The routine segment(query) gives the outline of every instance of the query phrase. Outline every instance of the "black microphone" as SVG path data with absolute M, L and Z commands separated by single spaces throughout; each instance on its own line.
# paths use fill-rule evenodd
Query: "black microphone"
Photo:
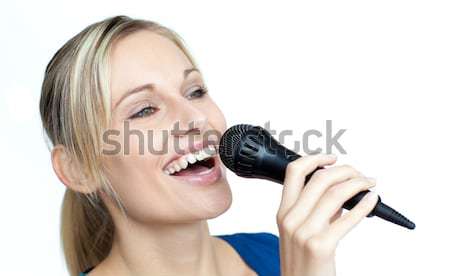
M 301 157 L 301 156 L 285 147 L 273 138 L 268 131 L 261 127 L 244 124 L 238 124 L 227 129 L 221 138 L 219 148 L 220 157 L 225 166 L 239 176 L 249 178 L 258 178 L 273 181 L 283 185 L 286 168 L 289 162 Z M 367 217 L 377 216 L 398 225 L 411 229 L 415 229 L 415 224 L 394 209 L 381 202 L 381 198 L 379 197 L 377 204 Z M 360 192 L 346 202 L 342 207 L 348 210 L 353 208 L 364 196 L 369 190 Z M 323 167 L 319 167 L 307 176 L 305 178 L 305 185 L 307 183 L 315 171 Z

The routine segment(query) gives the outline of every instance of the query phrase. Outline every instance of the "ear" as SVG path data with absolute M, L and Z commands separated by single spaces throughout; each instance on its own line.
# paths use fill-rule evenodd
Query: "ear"
M 80 180 L 86 179 L 83 174 L 83 170 L 74 162 L 64 146 L 58 143 L 52 150 L 51 155 L 52 165 L 55 172 L 60 181 L 68 188 L 77 192 L 84 193 L 89 193 L 94 192 L 95 188 L 94 185 L 96 184 L 89 185 Z

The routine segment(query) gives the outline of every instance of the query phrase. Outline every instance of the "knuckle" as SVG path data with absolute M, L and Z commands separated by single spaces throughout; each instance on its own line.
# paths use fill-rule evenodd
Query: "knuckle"
M 304 166 L 304 164 L 308 161 L 308 157 L 300 157 L 302 158 L 298 158 L 293 161 L 288 163 L 288 167 L 291 166 L 289 167 L 295 168 L 299 168 L 303 166 Z
M 284 219 L 283 213 L 282 215 L 279 211 L 276 215 L 276 219 L 277 225 L 281 226 L 282 225 L 283 217 Z
M 333 245 L 319 237 L 313 237 L 309 239 L 305 243 L 304 247 L 308 255 L 314 258 L 319 259 L 329 258 L 329 257 L 333 256 L 335 249 Z
M 344 164 L 343 166 L 342 164 L 342 168 L 346 170 L 350 173 L 356 175 L 362 176 L 362 172 L 361 174 L 357 169 L 352 166 L 348 164 Z
M 345 164 L 341 165 L 341 169 L 342 168 L 346 170 L 352 171 L 356 171 L 353 166 L 352 166 L 348 164 Z
M 326 197 L 327 197 L 327 199 L 331 200 L 331 201 L 339 199 L 342 197 L 341 186 L 343 185 L 337 184 L 328 189 Z
M 304 231 L 300 229 L 294 233 L 293 238 L 294 242 L 298 245 L 303 248 L 307 244 L 309 239 L 305 232 L 305 231 Z
M 289 163 L 288 164 L 286 170 L 287 172 L 298 171 L 304 171 L 307 166 L 308 168 L 308 164 L 314 164 L 318 166 L 322 159 L 326 158 L 327 154 L 318 154 L 314 155 L 310 155 L 299 158 Z
M 368 187 L 372 186 L 370 182 L 365 178 L 355 178 L 348 184 L 352 190 L 359 191 L 364 190 Z
M 297 159 L 289 163 L 288 164 L 286 170 L 286 174 L 292 175 L 293 174 L 300 178 L 304 178 L 305 174 L 305 167 L 304 163 Z
M 300 245 L 304 248 L 304 246 L 310 238 L 319 233 L 323 230 L 323 225 L 317 222 L 314 222 L 310 221 L 300 226 L 302 227 L 297 227 L 297 228 L 293 236 L 293 238 L 299 246 Z
M 364 179 L 363 181 L 362 179 L 359 186 L 360 190 L 363 190 L 369 187 L 373 186 L 373 185 L 368 179 Z
M 283 211 L 282 213 L 281 210 L 279 210 L 276 216 L 276 221 L 279 226 L 283 226 L 286 215 Z
M 315 172 L 314 172 L 313 176 L 316 180 L 321 181 L 325 179 L 327 174 L 328 169 L 319 169 Z
M 309 253 L 316 253 L 321 252 L 324 246 L 322 241 L 318 238 L 309 238 L 305 243 L 305 248 L 308 252 Z
M 366 178 L 364 178 L 366 186 L 371 187 L 376 186 L 376 184 L 377 184 L 375 180 L 364 177 Z
M 348 197 L 355 192 L 359 191 L 364 190 L 367 188 L 370 183 L 364 179 L 355 179 L 357 178 L 345 182 L 336 184 L 327 189 L 326 195 L 327 199 L 332 201 L 335 200 L 340 200 Z
M 298 171 L 301 167 L 301 160 L 298 160 L 302 158 L 300 158 L 297 159 L 289 163 L 288 164 L 286 170 L 286 172 L 291 173 L 295 171 Z
M 288 217 L 286 216 L 281 220 L 280 224 L 279 224 L 281 228 L 288 236 L 292 236 L 295 231 L 296 226 L 296 222 L 293 220 L 285 217 Z
M 328 155 L 324 153 L 317 153 L 319 154 L 310 155 L 310 156 L 314 161 L 316 163 L 320 162 L 322 160 L 327 159 Z

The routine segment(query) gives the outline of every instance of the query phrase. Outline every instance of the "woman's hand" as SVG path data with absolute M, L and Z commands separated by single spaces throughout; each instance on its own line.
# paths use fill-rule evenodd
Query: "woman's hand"
M 305 186 L 304 183 L 305 177 L 319 167 L 334 164 L 337 157 L 333 155 L 317 154 L 303 157 L 291 162 L 286 169 L 282 198 L 277 215 L 277 221 L 280 239 L 280 263 L 282 276 L 328 276 L 335 275 L 334 253 L 339 240 L 344 236 L 374 208 L 379 197 L 372 192 L 367 194 L 352 210 L 342 215 L 342 204 L 359 192 L 375 186 L 375 181 L 365 177 L 349 165 L 336 166 L 316 171 Z

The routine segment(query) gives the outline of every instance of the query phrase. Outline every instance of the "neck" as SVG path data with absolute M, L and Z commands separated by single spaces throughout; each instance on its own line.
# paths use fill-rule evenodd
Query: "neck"
M 183 224 L 151 225 L 143 225 L 130 220 L 127 222 L 116 226 L 112 248 L 111 252 L 104 262 L 113 275 L 131 275 L 135 276 L 146 275 L 191 275 L 202 276 L 221 275 L 221 268 L 218 250 L 218 242 L 216 238 L 210 236 L 207 222 L 205 220 Z

